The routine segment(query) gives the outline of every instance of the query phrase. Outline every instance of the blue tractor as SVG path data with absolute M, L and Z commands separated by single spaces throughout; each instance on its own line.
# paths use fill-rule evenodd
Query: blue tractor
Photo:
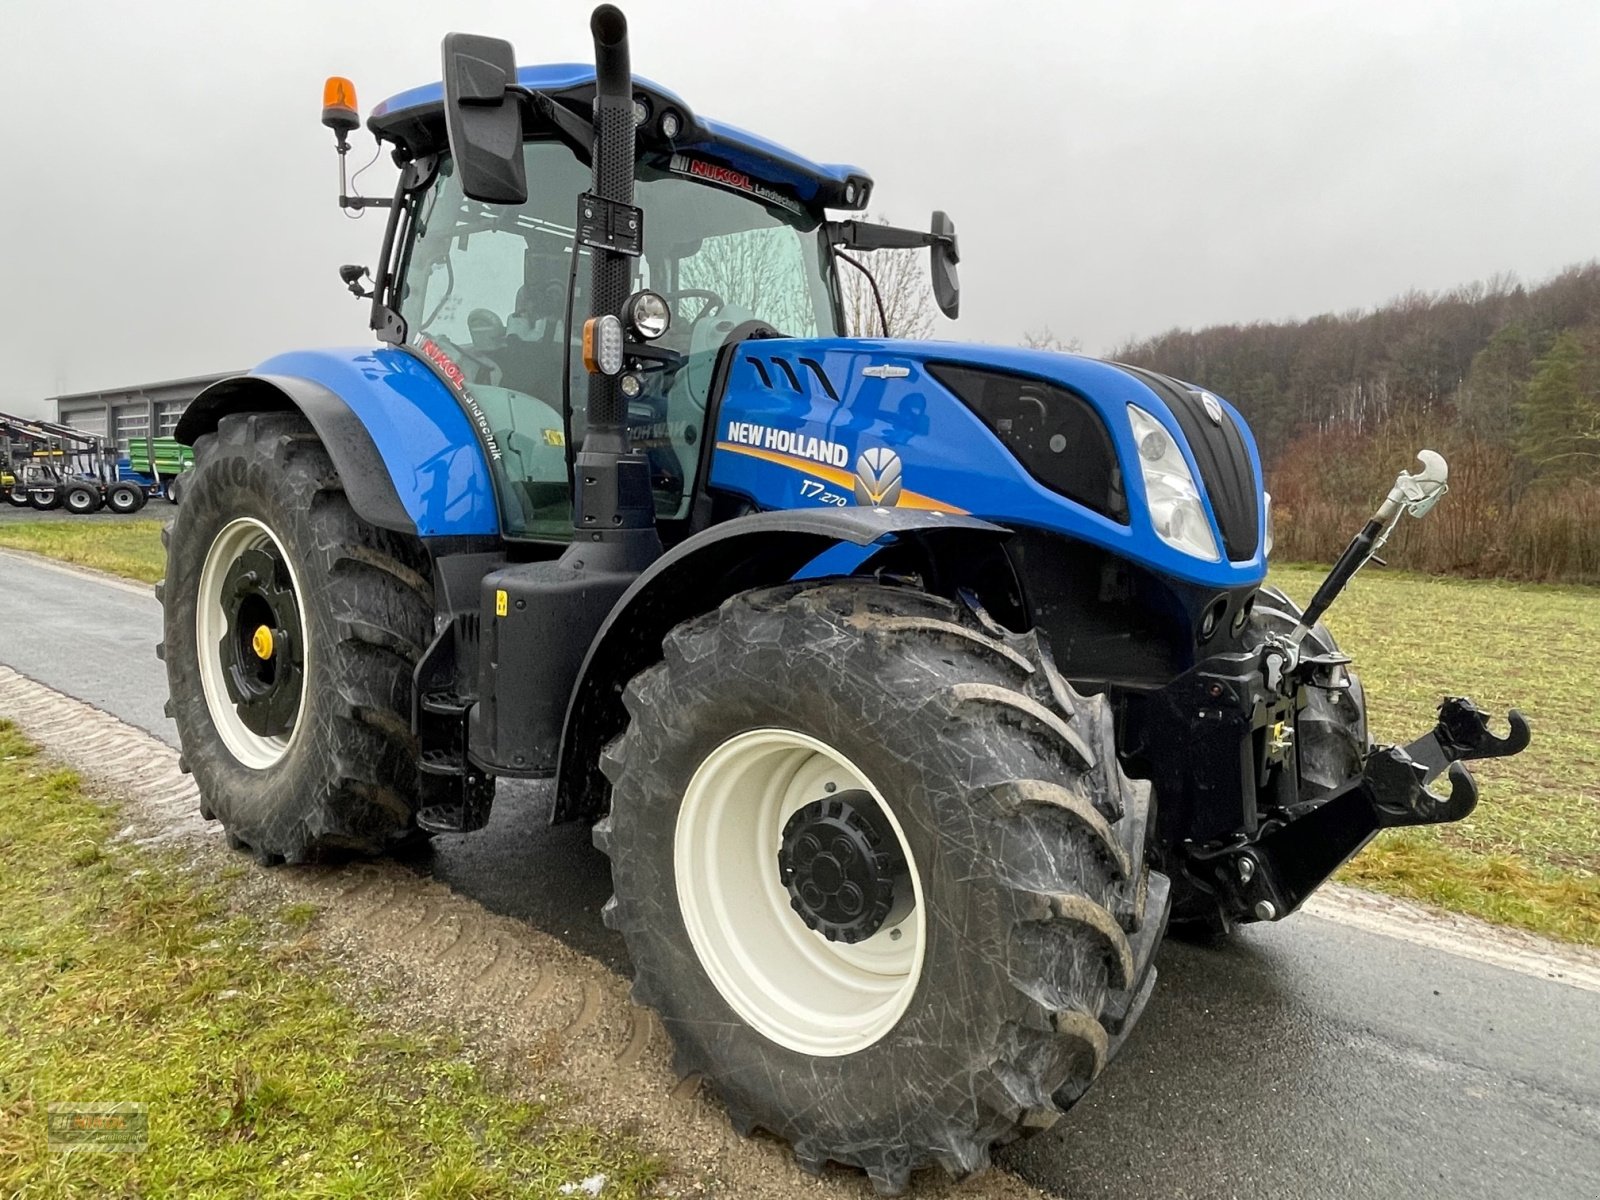
M 410 840 L 484 825 L 498 777 L 553 779 L 555 820 L 590 822 L 614 881 L 604 918 L 626 938 L 640 1000 L 661 1015 L 683 1071 L 705 1076 L 742 1132 L 761 1127 L 789 1141 L 801 1165 L 855 1164 L 890 1194 L 921 1166 L 977 1172 L 995 1145 L 1049 1125 L 1086 1091 L 1128 1035 L 1156 982 L 1152 961 L 1170 921 L 1209 931 L 1285 917 L 1382 827 L 1458 820 L 1477 800 L 1462 760 L 1520 750 L 1526 724 L 1499 739 L 1468 700 L 1446 700 L 1438 726 L 1405 747 L 1370 742 L 1359 683 L 1318 617 L 1406 510 L 1419 516 L 1444 490 L 1444 462 L 1431 454 L 1392 491 L 1305 611 L 1264 583 L 1272 529 L 1255 442 L 1236 409 L 1206 390 L 1139 368 L 1042 351 L 845 336 L 839 274 L 862 251 L 926 248 L 938 306 L 956 316 L 958 237 L 940 212 L 925 233 L 852 219 L 872 198 L 872 179 L 698 114 L 679 95 L 630 75 L 624 16 L 608 4 L 593 13 L 596 64 L 517 68 L 509 43 L 457 33 L 444 39 L 444 79 L 379 104 L 366 123 L 401 168 L 393 198 L 341 200 L 388 211 L 377 267 L 340 272 L 369 302 L 377 346 L 283 354 L 203 392 L 175 431 L 197 459 L 169 539 L 163 650 L 185 765 L 232 843 L 266 864 L 381 852 Z M 352 88 L 331 79 L 324 114 L 343 152 L 358 120 Z

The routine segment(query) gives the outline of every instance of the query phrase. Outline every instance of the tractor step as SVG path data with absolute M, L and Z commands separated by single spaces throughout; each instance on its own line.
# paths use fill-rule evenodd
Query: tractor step
M 475 700 L 449 691 L 427 692 L 421 696 L 421 708 L 424 713 L 448 717 L 464 718 Z
M 469 832 L 482 826 L 469 823 L 466 805 L 437 805 L 419 809 L 415 815 L 415 823 L 421 829 L 431 834 L 456 833 Z
M 459 789 L 456 796 L 444 802 L 425 805 L 417 810 L 414 821 L 420 829 L 432 834 L 471 832 L 483 828 L 489 819 L 494 792 L 494 781 L 475 770 L 467 769 L 461 773 Z
M 419 769 L 425 774 L 438 776 L 459 777 L 466 775 L 467 769 L 461 756 L 441 748 L 424 751 L 418 762 Z

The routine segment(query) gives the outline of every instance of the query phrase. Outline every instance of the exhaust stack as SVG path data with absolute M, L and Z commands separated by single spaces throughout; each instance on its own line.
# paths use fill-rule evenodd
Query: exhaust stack
M 617 376 L 594 372 L 588 376 L 588 428 L 575 464 L 574 522 L 576 537 L 570 553 L 580 554 L 591 569 L 639 570 L 661 554 L 647 459 L 629 449 L 626 402 Z M 583 210 L 588 198 L 580 201 L 580 224 L 615 219 L 606 215 L 633 205 L 636 148 L 631 76 L 626 17 L 615 5 L 601 4 L 591 17 L 596 69 L 592 195 L 600 211 L 591 216 Z M 588 240 L 592 262 L 590 319 L 619 318 L 631 287 L 631 254 Z

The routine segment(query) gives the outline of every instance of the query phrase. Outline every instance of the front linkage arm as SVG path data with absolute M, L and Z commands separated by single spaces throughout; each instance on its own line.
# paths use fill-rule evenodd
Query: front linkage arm
M 1522 751 L 1530 741 L 1530 726 L 1518 710 L 1510 710 L 1510 733 L 1503 738 L 1489 732 L 1487 714 L 1466 698 L 1447 697 L 1440 706 L 1436 728 L 1405 746 L 1380 745 L 1366 757 L 1361 775 L 1296 817 L 1264 824 L 1262 835 L 1250 843 L 1209 851 L 1190 851 L 1196 868 L 1208 875 L 1235 920 L 1273 920 L 1290 913 L 1383 828 L 1443 823 L 1460 820 L 1472 812 L 1478 800 L 1477 784 L 1464 761 L 1509 756 Z M 1448 795 L 1438 795 L 1427 785 L 1445 773 L 1450 784 Z

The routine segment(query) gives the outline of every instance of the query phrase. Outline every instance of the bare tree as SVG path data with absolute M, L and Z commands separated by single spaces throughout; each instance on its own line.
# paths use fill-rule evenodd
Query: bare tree
M 772 227 L 706 238 L 698 252 L 682 262 L 680 286 L 686 289 L 706 289 L 717 293 L 728 303 L 750 311 L 788 335 L 807 336 L 816 334 L 816 314 L 811 310 L 805 263 L 796 234 L 787 227 Z
M 1067 353 L 1081 353 L 1081 340 L 1075 337 L 1063 338 L 1053 332 L 1047 324 L 1024 332 L 1020 344 L 1023 348 L 1046 350 Z
M 882 300 L 883 312 L 881 320 L 871 284 L 863 273 L 841 257 L 838 268 L 844 305 L 847 332 L 854 336 L 884 336 L 896 338 L 926 339 L 934 332 L 935 306 L 928 277 L 926 252 L 913 250 L 880 250 L 875 252 L 849 255 L 870 271 Z M 887 219 L 879 216 L 878 223 L 887 224 Z

